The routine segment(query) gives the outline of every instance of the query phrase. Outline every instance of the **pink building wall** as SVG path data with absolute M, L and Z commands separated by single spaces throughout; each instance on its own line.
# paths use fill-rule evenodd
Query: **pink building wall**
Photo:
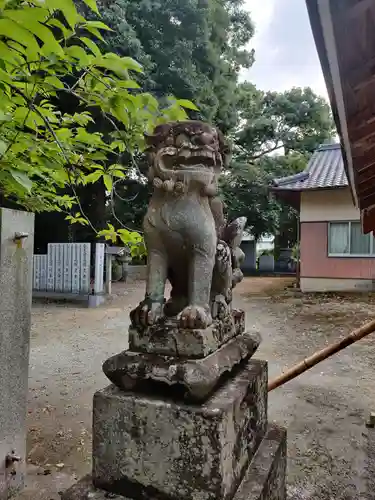
M 328 257 L 328 222 L 302 222 L 300 230 L 300 274 L 301 278 L 338 278 L 361 279 L 375 279 L 375 257 L 366 258 L 350 257 Z

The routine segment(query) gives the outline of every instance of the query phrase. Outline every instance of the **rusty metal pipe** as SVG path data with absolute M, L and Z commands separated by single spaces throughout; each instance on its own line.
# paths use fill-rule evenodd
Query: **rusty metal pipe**
M 268 383 L 268 392 L 273 390 L 298 376 L 319 363 L 352 344 L 367 336 L 375 331 L 375 320 L 372 320 L 352 332 L 344 338 L 316 352 L 280 375 Z

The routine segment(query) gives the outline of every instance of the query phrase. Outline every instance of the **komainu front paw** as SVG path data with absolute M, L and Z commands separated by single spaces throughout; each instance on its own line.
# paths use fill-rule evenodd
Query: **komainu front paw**
M 139 304 L 135 309 L 131 311 L 130 316 L 131 322 L 133 326 L 138 327 L 145 327 L 153 325 L 160 319 L 163 313 L 163 304 L 158 302 L 154 302 L 147 298 Z
M 182 328 L 195 329 L 204 329 L 212 324 L 212 317 L 210 313 L 208 308 L 200 306 L 191 305 L 186 307 L 181 313 L 179 317 L 180 325 Z
M 188 301 L 186 297 L 178 297 L 174 298 L 170 298 L 165 304 L 164 307 L 164 312 L 165 316 L 170 317 L 174 317 L 176 316 L 185 308 Z

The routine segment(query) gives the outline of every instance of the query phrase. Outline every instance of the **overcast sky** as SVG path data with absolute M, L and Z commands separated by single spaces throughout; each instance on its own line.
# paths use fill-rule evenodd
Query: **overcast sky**
M 273 90 L 282 91 L 295 86 L 309 86 L 320 95 L 327 95 L 318 57 L 316 51 L 308 16 L 305 0 L 245 0 L 246 5 L 251 14 L 257 32 L 250 45 L 256 50 L 256 61 L 251 69 L 245 71 L 242 76 L 256 85 L 263 90 Z

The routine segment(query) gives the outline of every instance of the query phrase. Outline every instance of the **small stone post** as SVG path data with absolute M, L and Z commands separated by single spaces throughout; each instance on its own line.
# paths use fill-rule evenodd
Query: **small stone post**
M 105 257 L 105 243 L 95 243 L 95 259 L 94 282 L 94 287 L 93 294 L 89 294 L 89 301 L 88 303 L 89 307 L 97 307 L 102 304 L 105 300 L 105 286 L 104 279 Z
M 0 500 L 6 500 L 23 488 L 26 463 L 26 427 L 29 351 L 32 290 L 34 222 L 34 214 L 0 208 L 0 373 Z
M 106 253 L 105 257 L 106 273 L 105 287 L 106 293 L 107 295 L 111 295 L 112 291 L 112 266 L 113 256 L 110 254 Z

